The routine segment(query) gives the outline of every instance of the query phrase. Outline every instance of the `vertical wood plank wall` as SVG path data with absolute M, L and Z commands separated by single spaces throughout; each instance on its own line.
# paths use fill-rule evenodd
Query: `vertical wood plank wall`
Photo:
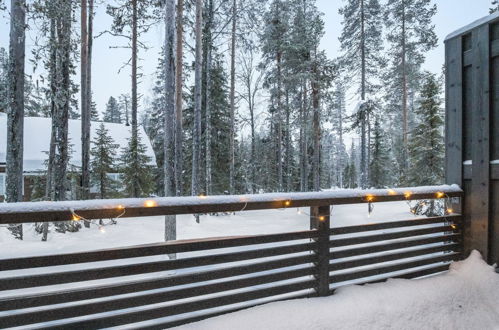
M 489 21 L 462 33 L 446 41 L 446 182 L 450 184 L 456 183 L 462 186 L 465 193 L 463 208 L 465 228 L 465 254 L 474 249 L 479 250 L 490 263 L 499 262 L 499 20 L 495 17 Z

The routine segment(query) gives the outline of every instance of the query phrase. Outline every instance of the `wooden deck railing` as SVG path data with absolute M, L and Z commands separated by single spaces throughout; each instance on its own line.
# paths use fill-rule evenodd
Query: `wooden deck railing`
M 0 259 L 0 327 L 36 325 L 42 328 L 77 328 L 86 329 L 120 326 L 160 329 L 178 325 L 275 300 L 330 295 L 337 287 L 351 283 L 378 282 L 390 277 L 415 278 L 447 270 L 449 262 L 460 258 L 462 249 L 462 220 L 459 214 L 336 228 L 330 228 L 330 205 L 421 199 L 454 198 L 463 196 L 459 187 L 426 187 L 420 188 L 337 193 L 333 192 L 210 197 L 170 198 L 48 203 L 23 203 L 0 206 L 0 223 L 56 221 L 78 218 L 127 217 L 301 207 L 310 207 L 311 229 L 298 232 L 180 241 L 86 252 L 6 259 Z M 174 260 L 160 257 L 180 253 L 189 253 Z M 69 269 L 61 269 L 61 265 L 71 265 Z

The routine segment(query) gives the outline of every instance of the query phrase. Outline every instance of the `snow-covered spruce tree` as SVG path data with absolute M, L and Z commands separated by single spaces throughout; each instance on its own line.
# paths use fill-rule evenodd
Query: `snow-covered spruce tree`
M 11 2 L 10 23 L 9 60 L 8 73 L 8 87 L 7 136 L 6 165 L 6 202 L 20 202 L 23 198 L 22 188 L 23 176 L 23 143 L 24 121 L 24 92 L 25 58 L 26 0 L 14 0 Z M 22 224 L 9 226 L 9 229 L 15 238 L 23 240 L 23 229 Z
M 367 100 L 372 98 L 374 92 L 378 89 L 380 73 L 385 65 L 384 60 L 381 53 L 383 49 L 382 32 L 382 10 L 378 0 L 348 0 L 345 6 L 340 9 L 340 13 L 343 17 L 343 28 L 340 39 L 342 54 L 340 60 L 340 64 L 346 75 L 347 80 L 349 86 L 355 85 L 358 86 L 357 92 L 359 96 L 360 104 L 364 104 Z M 369 119 L 370 117 L 368 113 L 357 113 L 356 116 L 359 119 L 355 122 L 360 132 L 361 152 L 361 166 L 360 170 L 361 180 L 361 187 L 365 188 L 369 182 L 368 173 L 368 146 Z M 356 109 L 360 112 L 367 110 L 365 106 L 360 106 Z
M 390 61 L 390 66 L 386 73 L 385 79 L 386 83 L 386 107 L 393 116 L 390 135 L 393 140 L 394 149 L 398 164 L 398 170 L 400 174 L 399 183 L 403 183 L 408 166 L 407 162 L 409 125 L 411 117 L 410 109 L 419 86 L 421 65 L 424 61 L 426 52 L 437 46 L 437 39 L 432 22 L 432 18 L 436 13 L 436 5 L 430 0 L 388 0 L 385 7 L 385 23 L 387 31 L 387 37 L 390 47 L 388 53 Z
M 499 0 L 493 0 L 491 4 L 493 6 L 489 9 L 489 13 L 492 14 L 498 11 L 499 11 Z
M 411 184 L 416 186 L 435 185 L 443 183 L 444 175 L 444 158 L 443 115 L 440 83 L 434 74 L 426 72 L 424 75 L 423 82 L 415 111 L 416 119 L 416 127 L 411 131 L 409 143 L 409 158 L 410 162 L 408 179 Z
M 117 145 L 109 134 L 109 129 L 108 131 L 103 123 L 97 128 L 95 137 L 92 142 L 92 146 L 90 151 L 91 159 L 90 166 L 91 164 L 91 183 L 99 190 L 99 198 L 104 199 L 113 197 L 117 187 L 115 186 L 118 184 L 107 175 L 110 173 L 116 172 L 117 168 L 115 161 Z
M 371 149 L 371 158 L 369 166 L 370 176 L 369 187 L 376 188 L 383 188 L 390 184 L 390 174 L 391 166 L 389 149 L 388 148 L 385 134 L 381 126 L 380 119 L 376 117 L 374 124 L 370 149 Z
M 103 114 L 103 120 L 104 122 L 115 123 L 123 123 L 123 115 L 117 100 L 112 96 L 111 96 L 106 104 L 106 106 L 105 110 Z
M 141 137 L 137 135 L 137 139 L 129 138 L 127 146 L 122 151 L 120 159 L 120 169 L 125 192 L 128 197 L 148 197 L 154 190 L 154 184 L 152 172 L 150 164 L 151 158 L 146 153 L 146 146 L 141 141 Z
M 119 104 L 120 110 L 122 114 L 122 119 L 126 125 L 127 126 L 131 125 L 130 124 L 130 114 L 131 102 L 131 98 L 129 94 L 121 94 L 119 97 Z
M 90 101 L 90 117 L 91 121 L 100 121 L 99 114 L 97 109 L 97 105 L 95 101 L 91 100 Z

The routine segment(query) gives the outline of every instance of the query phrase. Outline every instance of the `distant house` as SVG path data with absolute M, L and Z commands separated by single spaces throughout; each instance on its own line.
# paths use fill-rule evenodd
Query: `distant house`
M 35 117 L 24 117 L 24 157 L 23 168 L 24 172 L 23 189 L 24 200 L 31 200 L 32 191 L 36 176 L 37 177 L 43 176 L 46 170 L 51 132 L 51 118 Z M 68 168 L 78 169 L 81 168 L 81 120 L 69 120 L 68 126 L 69 130 L 69 139 L 71 154 Z M 4 113 L 0 113 L 0 201 L 4 200 L 5 192 L 5 184 L 7 124 L 7 117 Z M 131 127 L 123 124 L 107 123 L 103 123 L 114 140 L 115 144 L 119 145 L 118 155 L 127 144 L 127 140 L 131 135 Z M 147 155 L 151 157 L 151 166 L 156 166 L 155 155 L 151 144 L 142 127 L 139 127 L 139 134 L 147 149 Z M 96 135 L 96 131 L 102 122 L 91 122 L 91 141 L 93 141 Z M 119 173 L 111 173 L 108 175 L 114 179 L 119 179 Z M 93 188 L 91 192 L 97 192 Z

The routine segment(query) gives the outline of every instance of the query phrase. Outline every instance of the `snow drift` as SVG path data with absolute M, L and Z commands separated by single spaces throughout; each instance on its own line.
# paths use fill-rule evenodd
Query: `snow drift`
M 391 279 L 384 283 L 345 287 L 337 290 L 333 296 L 322 298 L 303 299 L 272 303 L 257 307 L 182 326 L 181 329 L 252 329 L 419 329 L 499 329 L 499 276 L 492 267 L 485 263 L 478 252 L 474 251 L 467 260 L 452 263 L 449 272 L 442 275 L 415 280 Z

